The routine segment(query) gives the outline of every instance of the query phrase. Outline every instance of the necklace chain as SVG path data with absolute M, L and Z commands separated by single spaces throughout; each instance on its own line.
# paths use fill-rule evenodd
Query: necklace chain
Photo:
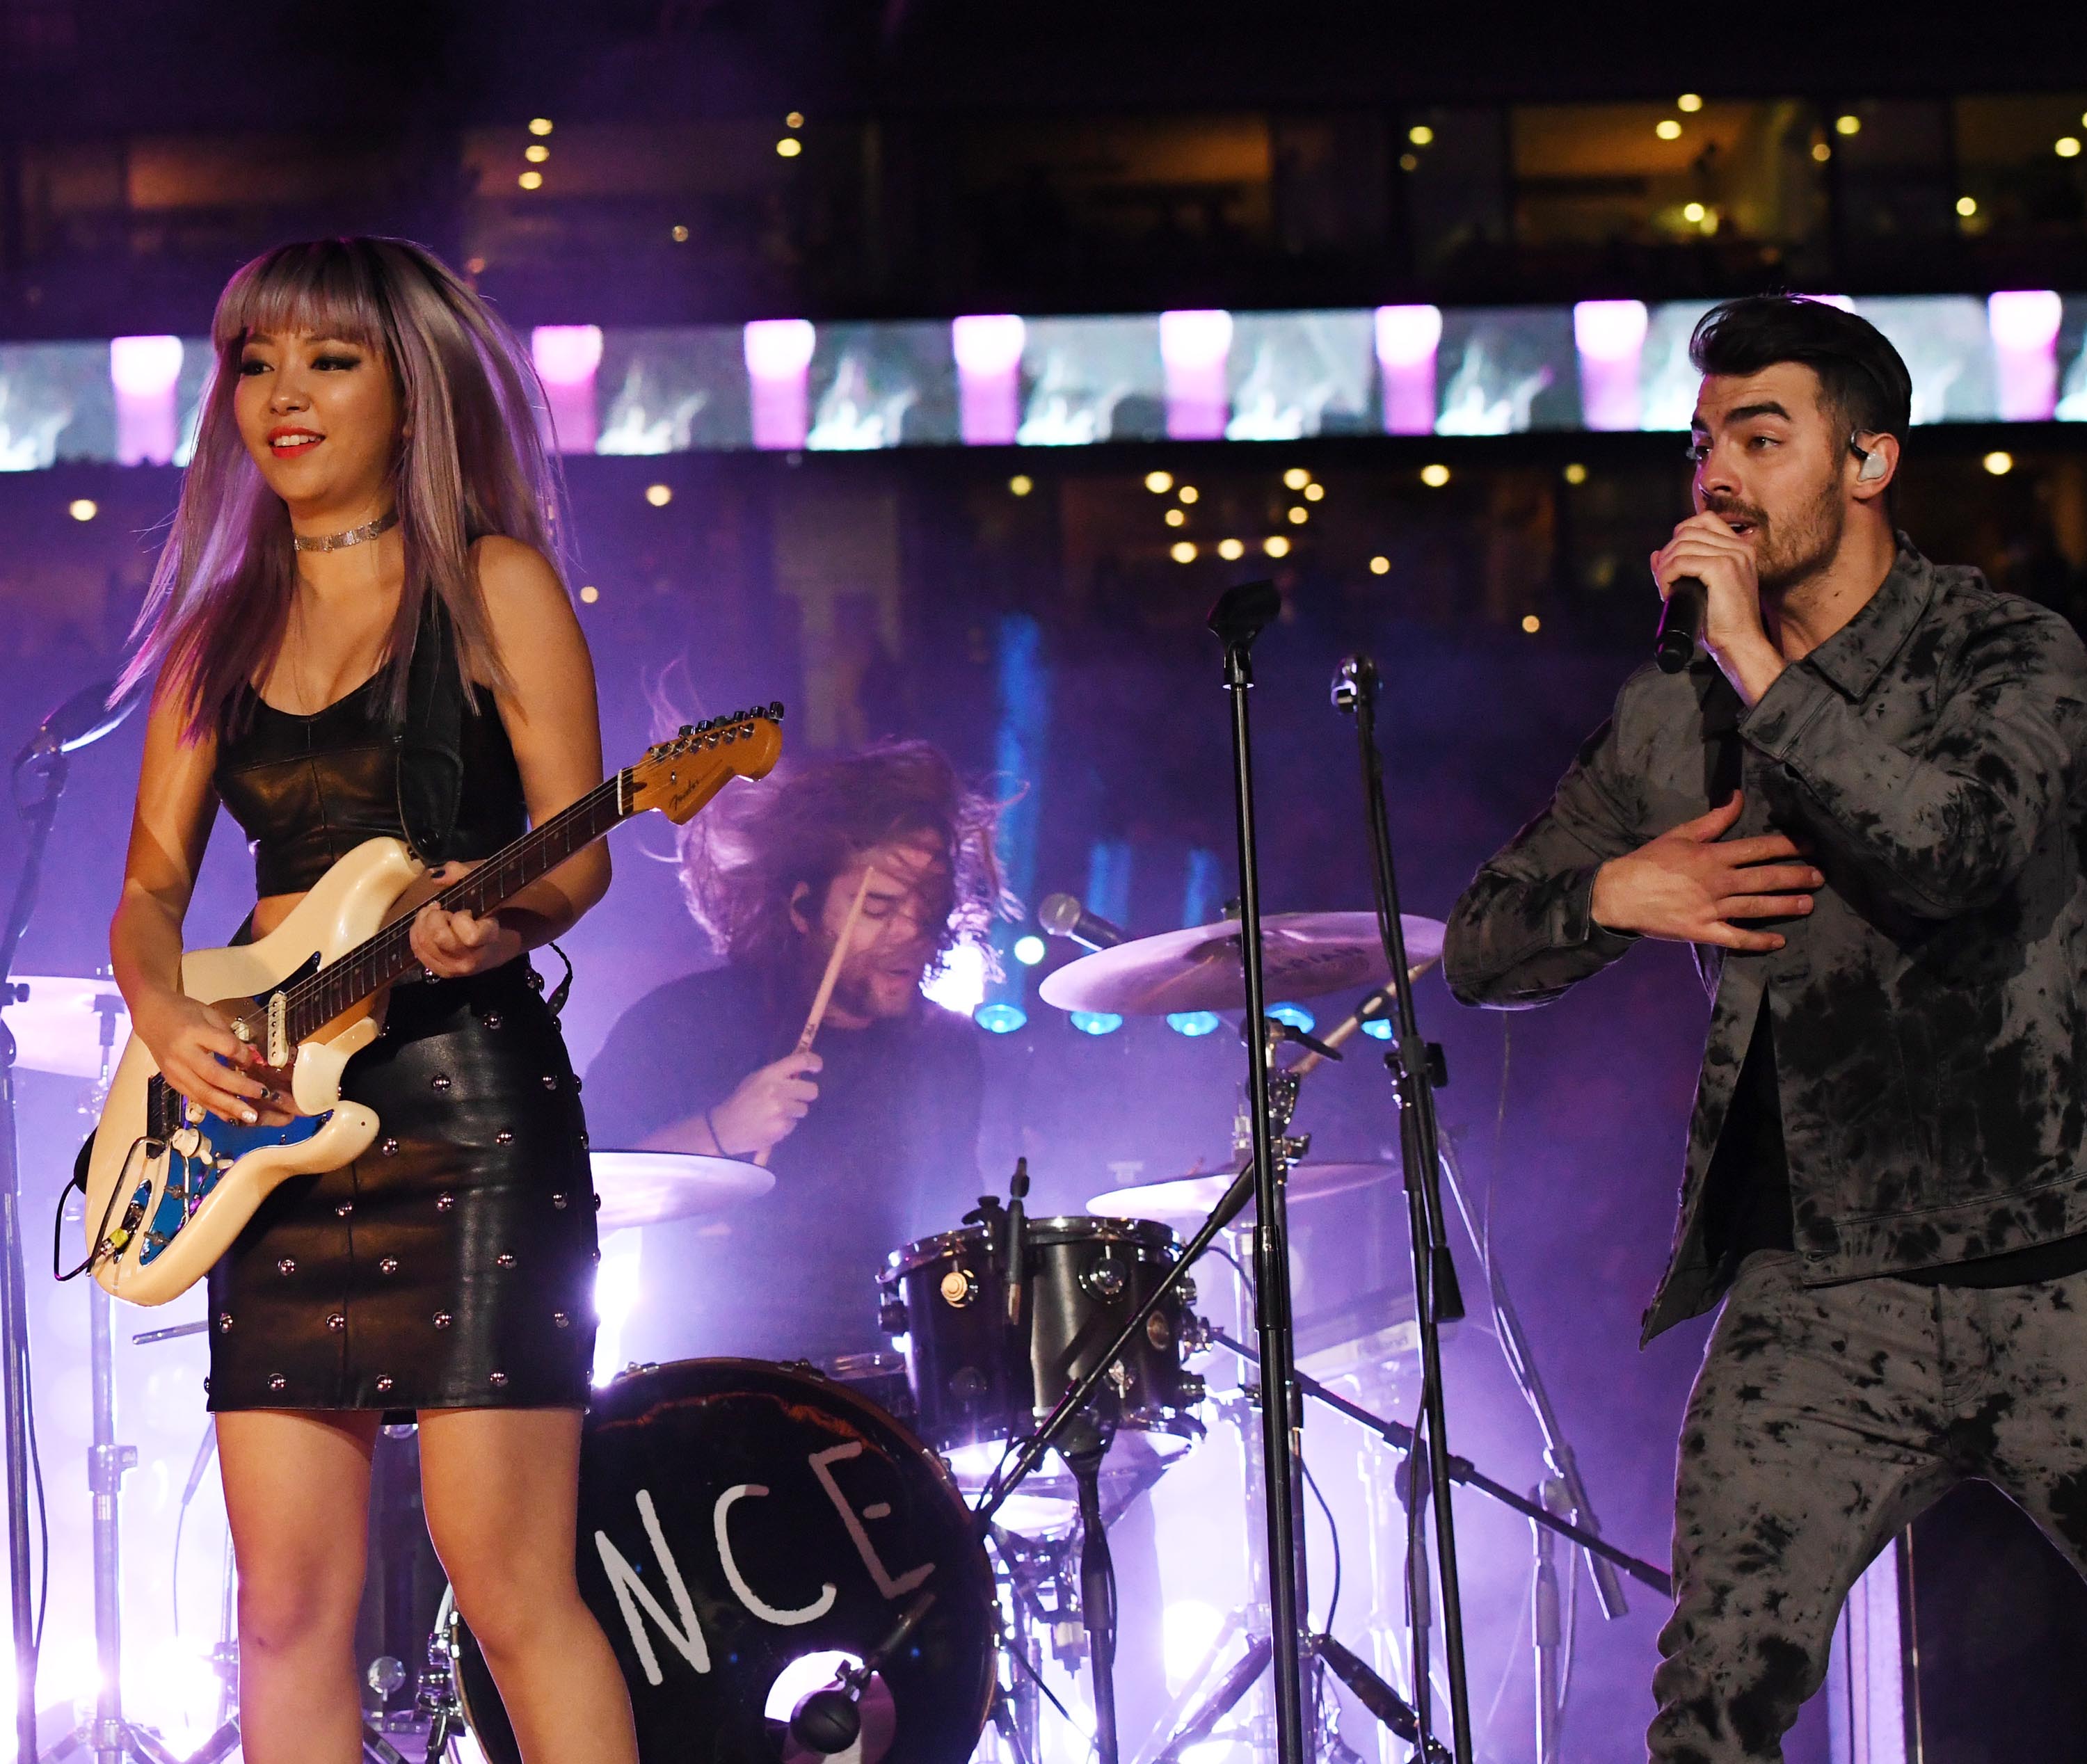
M 293 547 L 297 552 L 326 552 L 349 548 L 374 539 L 397 525 L 400 518 L 396 508 L 369 522 L 334 535 L 321 536 L 293 535 Z

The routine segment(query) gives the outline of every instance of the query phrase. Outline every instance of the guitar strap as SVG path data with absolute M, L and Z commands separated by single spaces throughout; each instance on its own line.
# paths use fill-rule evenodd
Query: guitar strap
M 424 599 L 420 623 L 409 667 L 406 722 L 392 733 L 397 758 L 396 791 L 401 825 L 415 854 L 432 867 L 446 860 L 456 823 L 463 779 L 462 729 L 467 710 L 449 619 L 437 594 L 429 590 Z

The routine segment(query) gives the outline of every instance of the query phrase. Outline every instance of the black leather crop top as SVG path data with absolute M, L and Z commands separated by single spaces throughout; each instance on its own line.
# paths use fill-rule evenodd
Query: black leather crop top
M 262 897 L 309 890 L 335 862 L 365 841 L 380 835 L 406 839 L 400 793 L 402 751 L 398 735 L 382 714 L 384 670 L 316 714 L 302 717 L 271 708 L 249 686 L 219 744 L 212 781 L 220 799 L 255 847 L 257 895 Z M 527 810 L 519 768 L 492 690 L 475 685 L 477 714 L 464 712 L 459 726 L 462 777 L 455 824 L 440 858 L 467 860 L 487 858 L 527 830 Z

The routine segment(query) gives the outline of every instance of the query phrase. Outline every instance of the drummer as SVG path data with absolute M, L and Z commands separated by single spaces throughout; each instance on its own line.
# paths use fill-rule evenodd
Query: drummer
M 981 1069 L 975 1030 L 967 1019 L 928 1001 L 921 984 L 959 940 L 976 937 L 1005 905 L 992 842 L 999 805 L 966 786 L 942 752 L 926 742 L 894 742 L 812 762 L 728 792 L 682 833 L 680 854 L 685 900 L 724 962 L 659 986 L 625 1012 L 586 1075 L 586 1104 L 595 1144 L 752 1159 L 766 1153 L 777 1182 L 767 1197 L 720 1217 L 649 1227 L 642 1242 L 640 1304 L 625 1338 L 636 1359 L 724 1355 L 819 1361 L 880 1346 L 874 1277 L 886 1255 L 933 1225 L 952 1225 L 978 1194 Z M 857 916 L 812 1051 L 793 1051 L 851 910 Z

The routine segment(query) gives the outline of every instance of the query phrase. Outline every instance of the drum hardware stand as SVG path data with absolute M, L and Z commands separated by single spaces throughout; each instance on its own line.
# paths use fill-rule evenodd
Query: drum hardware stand
M 1081 1613 L 1087 1638 L 1095 1718 L 1096 1749 L 1099 1764 L 1120 1764 L 1114 1675 L 1116 1614 L 1113 1570 L 1098 1485 L 1101 1464 L 1112 1442 L 1112 1431 L 1084 1415 L 1076 1426 L 1069 1428 L 1061 1452 L 1076 1481 L 1082 1533 L 1078 1570 Z

